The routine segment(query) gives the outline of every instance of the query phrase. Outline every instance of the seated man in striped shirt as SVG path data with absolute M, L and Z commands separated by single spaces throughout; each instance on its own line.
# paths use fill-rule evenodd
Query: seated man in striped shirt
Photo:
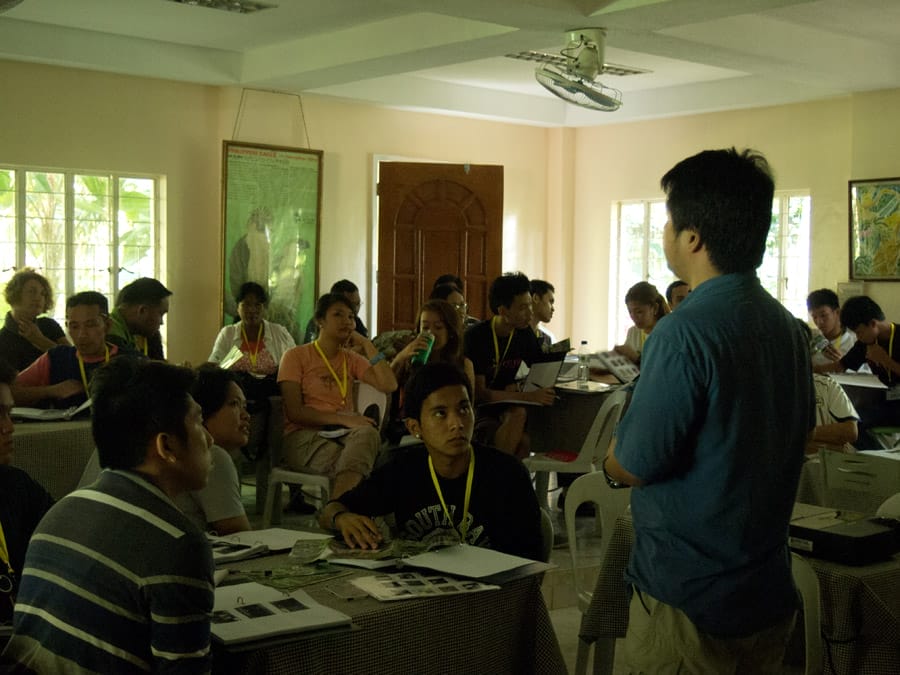
M 38 526 L 29 544 L 14 613 L 13 634 L 0 661 L 0 670 L 7 666 L 14 672 L 53 673 L 113 673 L 162 672 L 199 673 L 210 672 L 210 615 L 213 605 L 213 563 L 207 539 L 172 502 L 182 492 L 203 488 L 209 474 L 211 437 L 203 425 L 200 406 L 188 394 L 193 381 L 192 371 L 157 362 L 117 359 L 95 372 L 92 384 L 92 427 L 101 466 L 106 469 L 94 484 L 66 496 L 52 508 Z

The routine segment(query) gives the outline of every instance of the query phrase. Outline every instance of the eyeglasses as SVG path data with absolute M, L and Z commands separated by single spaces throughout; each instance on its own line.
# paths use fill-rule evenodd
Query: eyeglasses
M 455 303 L 451 305 L 459 312 L 463 313 L 467 312 L 468 307 L 468 303 L 465 302 L 461 303 Z

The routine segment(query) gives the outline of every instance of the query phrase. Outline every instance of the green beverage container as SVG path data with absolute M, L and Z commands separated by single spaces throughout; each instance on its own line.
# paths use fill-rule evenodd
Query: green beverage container
M 411 365 L 424 365 L 428 360 L 430 356 L 435 339 L 435 337 L 428 329 L 420 335 L 425 336 L 428 341 L 427 347 L 413 356 L 411 360 Z

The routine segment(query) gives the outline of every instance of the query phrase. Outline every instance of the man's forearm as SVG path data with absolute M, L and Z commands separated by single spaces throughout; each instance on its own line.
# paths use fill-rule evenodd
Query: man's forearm
M 608 451 L 604 460 L 603 468 L 608 476 L 617 482 L 634 487 L 639 487 L 644 485 L 644 481 L 625 470 L 616 458 L 614 452 L 616 444 L 615 437 L 610 444 Z

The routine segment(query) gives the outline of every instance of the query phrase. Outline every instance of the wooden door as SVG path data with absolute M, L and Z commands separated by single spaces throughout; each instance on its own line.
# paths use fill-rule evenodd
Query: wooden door
M 377 326 L 379 332 L 415 328 L 419 307 L 429 295 L 435 279 L 442 274 L 453 273 L 463 278 L 470 315 L 485 319 L 491 315 L 487 294 L 490 283 L 501 274 L 502 242 L 503 168 L 499 166 L 381 162 L 379 169 L 379 244 L 377 280 L 378 315 Z

